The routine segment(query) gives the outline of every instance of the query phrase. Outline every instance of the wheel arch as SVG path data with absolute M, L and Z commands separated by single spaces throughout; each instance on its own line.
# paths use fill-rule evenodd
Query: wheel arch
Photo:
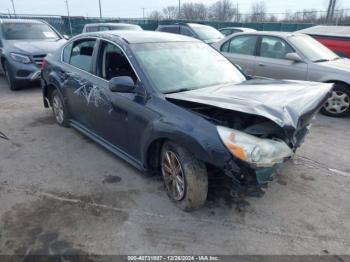
M 171 135 L 157 137 L 148 142 L 147 145 L 143 151 L 142 159 L 145 166 L 146 170 L 155 171 L 159 169 L 160 165 L 160 156 L 162 147 L 165 142 L 169 141 L 177 144 L 187 149 L 190 153 L 195 155 L 198 159 L 206 163 L 210 163 L 210 155 L 206 150 L 199 142 L 184 133 L 183 135 L 175 137 Z
M 328 83 L 341 84 L 349 87 L 350 89 L 350 83 L 345 82 L 347 81 L 337 80 L 325 80 L 327 81 L 323 81 L 323 83 Z

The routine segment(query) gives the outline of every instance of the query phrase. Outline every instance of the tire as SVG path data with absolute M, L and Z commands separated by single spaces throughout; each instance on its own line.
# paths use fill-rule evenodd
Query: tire
M 327 116 L 334 117 L 342 117 L 346 116 L 350 114 L 350 87 L 345 84 L 335 84 L 331 97 L 328 99 L 324 106 L 321 110 L 321 113 Z
M 16 82 L 13 76 L 13 74 L 11 70 L 11 68 L 8 62 L 5 59 L 3 66 L 4 64 L 4 73 L 9 86 L 9 89 L 13 91 L 19 90 L 20 88 L 20 87 Z
M 53 115 L 57 124 L 61 126 L 68 127 L 69 127 L 68 114 L 67 108 L 66 107 L 62 96 L 58 91 L 57 89 L 54 89 L 51 94 L 51 104 Z
M 184 148 L 172 142 L 165 142 L 162 147 L 160 159 L 161 166 L 161 170 L 163 177 L 166 191 L 171 201 L 175 203 L 176 206 L 185 211 L 191 211 L 202 207 L 206 201 L 208 192 L 208 177 L 205 164 Z

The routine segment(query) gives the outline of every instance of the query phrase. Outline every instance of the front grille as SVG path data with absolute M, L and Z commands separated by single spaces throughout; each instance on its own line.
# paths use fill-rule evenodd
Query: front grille
M 42 64 L 44 59 L 46 56 L 46 54 L 41 54 L 43 55 L 34 55 L 33 58 L 35 64 L 39 67 L 41 67 Z

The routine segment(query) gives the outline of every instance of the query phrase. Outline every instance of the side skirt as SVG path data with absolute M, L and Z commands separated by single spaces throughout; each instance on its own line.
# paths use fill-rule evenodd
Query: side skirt
M 82 133 L 91 139 L 111 152 L 117 156 L 121 158 L 138 169 L 142 172 L 146 172 L 146 170 L 140 161 L 136 159 L 117 147 L 109 142 L 103 138 L 99 136 L 89 129 L 74 120 L 70 120 L 70 125 L 74 128 Z

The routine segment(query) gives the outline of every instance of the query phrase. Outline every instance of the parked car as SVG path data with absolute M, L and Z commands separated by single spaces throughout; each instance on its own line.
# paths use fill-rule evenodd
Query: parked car
M 333 85 L 311 82 L 264 80 L 248 80 L 225 57 L 208 45 L 198 40 L 183 36 L 158 32 L 110 31 L 111 32 L 82 34 L 73 38 L 58 51 L 47 56 L 42 71 L 43 98 L 45 107 L 52 107 L 54 117 L 59 125 L 73 127 L 144 172 L 162 172 L 166 190 L 171 200 L 184 211 L 200 207 L 206 202 L 208 187 L 208 169 L 216 168 L 223 171 L 232 181 L 232 188 L 240 192 L 255 195 L 263 195 L 261 187 L 271 180 L 275 165 L 289 160 L 303 140 L 309 128 L 309 124 L 328 96 Z
M 63 36 L 52 27 L 44 21 L 15 19 L 0 19 L 0 49 L 1 67 L 5 75 L 11 90 L 17 90 L 26 85 L 33 83 L 40 84 L 40 67 L 45 56 L 66 42 Z
M 302 33 L 310 35 L 333 51 L 341 57 L 345 57 L 350 58 L 350 26 L 316 26 L 308 28 L 298 31 L 298 33 Z
M 335 83 L 335 87 L 331 97 L 330 97 L 321 111 L 326 115 L 336 117 L 341 117 L 350 114 L 350 60 L 341 58 L 326 47 L 311 37 L 307 35 L 297 33 L 275 32 L 257 32 L 253 33 L 241 33 L 230 36 L 214 45 L 214 48 L 221 51 L 230 61 L 239 65 L 247 75 L 251 75 L 279 79 L 286 79 L 303 80 L 330 83 Z
M 139 25 L 123 23 L 93 23 L 91 24 L 85 24 L 82 33 L 93 32 L 101 31 L 118 30 L 128 30 L 141 31 L 143 30 Z
M 203 41 L 208 44 L 211 44 L 216 42 L 219 41 L 224 38 L 224 35 L 221 33 L 216 29 L 210 26 L 201 24 L 189 23 L 175 23 L 177 24 L 159 25 L 156 31 L 165 32 L 184 35 L 187 36 L 199 39 Z
M 223 28 L 219 29 L 219 30 L 223 35 L 228 36 L 235 33 L 248 32 L 257 32 L 257 30 L 249 28 L 241 27 L 227 27 Z

